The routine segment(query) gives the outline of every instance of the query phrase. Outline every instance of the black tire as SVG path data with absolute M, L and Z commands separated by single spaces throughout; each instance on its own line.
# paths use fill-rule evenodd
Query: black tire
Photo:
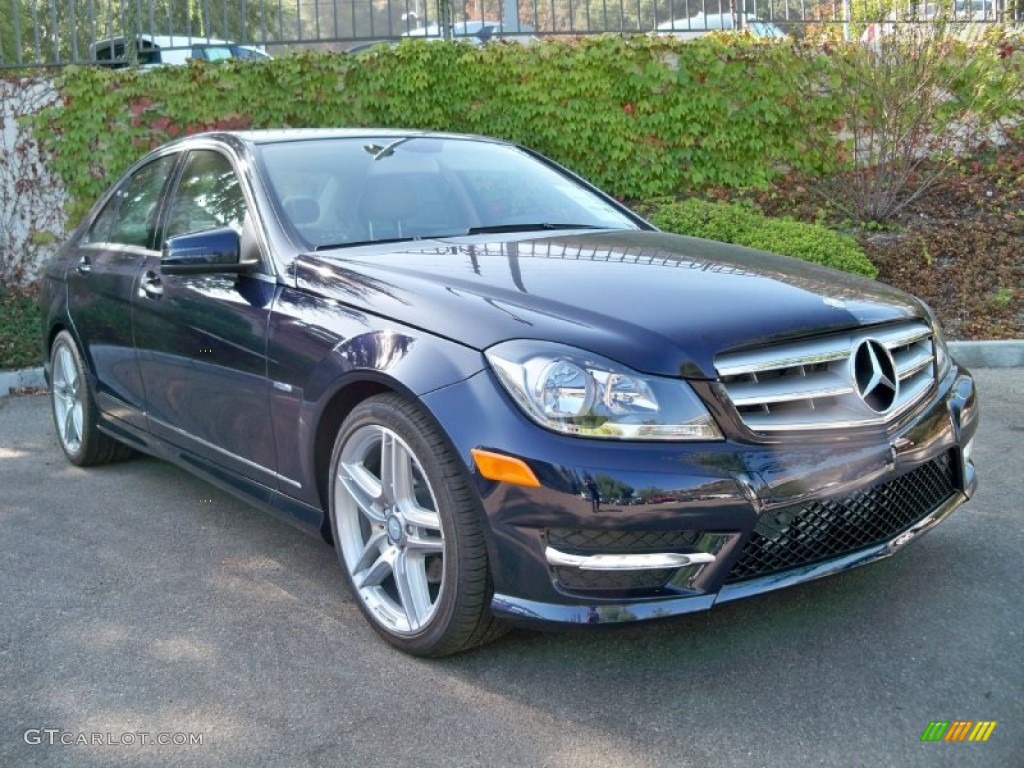
M 65 455 L 72 463 L 82 467 L 99 465 L 126 459 L 134 454 L 133 449 L 100 432 L 97 425 L 98 413 L 90 378 L 82 356 L 72 336 L 66 331 L 61 331 L 55 339 L 51 348 L 51 379 L 50 394 L 51 408 L 59 442 Z
M 339 429 L 331 458 L 330 517 L 336 548 L 345 578 L 363 614 L 378 633 L 394 646 L 412 655 L 427 657 L 447 656 L 487 642 L 505 632 L 489 612 L 493 590 L 478 500 L 462 467 L 435 426 L 417 405 L 398 395 L 386 394 L 373 397 L 356 406 Z M 399 469 L 385 471 L 385 463 Z

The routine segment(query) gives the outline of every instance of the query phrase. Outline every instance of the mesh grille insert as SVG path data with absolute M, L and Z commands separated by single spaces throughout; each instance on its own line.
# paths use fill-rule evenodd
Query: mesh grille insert
M 958 487 L 953 455 L 946 453 L 907 474 L 869 489 L 843 497 L 763 513 L 740 559 L 732 569 L 727 583 L 763 576 L 853 552 L 886 541 L 925 517 L 953 495 Z
M 702 532 L 689 530 L 663 531 L 630 531 L 626 530 L 553 528 L 547 530 L 548 544 L 556 549 L 577 554 L 600 553 L 621 554 L 647 553 L 686 550 L 691 547 L 700 539 Z
M 590 590 L 618 592 L 640 590 L 651 590 L 663 587 L 670 577 L 675 573 L 675 569 L 664 569 L 637 571 L 589 571 L 559 567 L 554 569 L 556 578 L 560 585 L 566 589 L 582 591 Z

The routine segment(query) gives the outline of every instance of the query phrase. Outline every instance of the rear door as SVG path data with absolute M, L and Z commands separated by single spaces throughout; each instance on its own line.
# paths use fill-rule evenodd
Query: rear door
M 131 306 L 136 285 L 145 262 L 156 254 L 157 227 L 161 209 L 178 157 L 176 153 L 163 156 L 139 168 L 123 182 L 94 220 L 78 244 L 76 265 L 68 277 L 68 302 L 71 319 L 89 365 L 96 377 L 95 387 L 97 404 L 108 413 L 145 429 L 142 382 L 133 342 Z

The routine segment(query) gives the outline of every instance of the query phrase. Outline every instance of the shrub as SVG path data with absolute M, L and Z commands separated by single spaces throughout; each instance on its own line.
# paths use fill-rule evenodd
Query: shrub
M 957 157 L 998 136 L 1004 123 L 1020 121 L 1024 61 L 997 25 L 982 34 L 977 25 L 958 25 L 941 16 L 931 23 L 879 24 L 876 40 L 868 46 L 857 41 L 825 47 L 795 46 L 794 51 L 807 59 L 807 66 L 792 69 L 800 79 L 793 84 L 807 99 L 817 99 L 824 90 L 842 96 L 842 119 L 836 124 L 847 146 L 839 153 L 845 173 L 823 178 L 816 188 L 831 204 L 856 220 L 882 222 L 893 218 L 931 188 L 955 166 Z M 816 152 L 834 151 L 831 142 Z
M 41 337 L 41 319 L 35 290 L 31 288 L 0 287 L 0 370 L 26 368 L 39 365 L 41 361 L 40 341 Z
M 651 222 L 669 232 L 736 244 L 789 256 L 848 272 L 873 278 L 878 274 L 876 269 L 853 238 L 839 234 L 820 225 L 766 217 L 758 211 L 739 204 L 713 203 L 695 199 L 650 206 L 658 208 L 650 217 Z

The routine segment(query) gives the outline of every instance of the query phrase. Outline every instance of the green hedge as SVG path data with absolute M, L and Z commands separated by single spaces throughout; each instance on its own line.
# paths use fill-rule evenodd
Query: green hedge
M 651 222 L 669 232 L 736 244 L 789 256 L 873 278 L 877 275 L 877 270 L 853 238 L 841 235 L 820 225 L 803 223 L 785 219 L 773 219 L 740 204 L 712 203 L 695 199 L 661 205 L 650 217 Z
M 788 42 L 765 44 L 740 35 L 727 39 L 710 36 L 686 43 L 669 38 L 608 36 L 524 46 L 513 44 L 478 46 L 412 40 L 358 55 L 300 53 L 266 62 L 240 61 L 132 71 L 69 67 L 59 82 L 64 105 L 40 115 L 36 131 L 54 157 L 53 166 L 68 186 L 74 218 L 82 213 L 110 181 L 149 148 L 184 133 L 217 128 L 339 126 L 394 126 L 478 133 L 511 139 L 543 152 L 616 195 L 636 199 L 714 185 L 733 187 L 762 186 L 785 170 L 823 172 L 835 156 L 809 151 L 810 145 L 829 141 L 836 106 L 831 99 L 801 100 L 793 84 L 817 65 L 810 58 L 793 56 Z
M 64 103 L 38 114 L 34 128 L 69 193 L 71 219 L 78 218 L 106 186 L 145 151 L 177 135 L 209 129 L 346 126 L 404 127 L 477 133 L 510 139 L 541 151 L 615 195 L 636 200 L 712 187 L 757 188 L 790 171 L 820 176 L 855 156 L 835 135 L 847 125 L 850 110 L 885 115 L 887 107 L 863 96 L 879 90 L 865 79 L 859 103 L 840 63 L 872 56 L 861 45 L 815 47 L 786 40 L 760 40 L 744 35 L 710 35 L 691 41 L 640 35 L 631 37 L 599 36 L 570 41 L 550 40 L 535 45 L 501 44 L 478 46 L 410 40 L 357 55 L 303 53 L 261 62 L 239 60 L 137 70 L 70 67 L 58 81 Z M 950 110 L 964 99 L 1002 117 L 1020 85 L 1021 53 L 999 59 L 991 47 L 984 56 L 954 40 L 945 45 L 939 64 L 963 75 L 950 85 L 941 108 Z
M 26 368 L 41 364 L 41 317 L 37 297 L 34 291 L 0 285 L 0 370 Z

